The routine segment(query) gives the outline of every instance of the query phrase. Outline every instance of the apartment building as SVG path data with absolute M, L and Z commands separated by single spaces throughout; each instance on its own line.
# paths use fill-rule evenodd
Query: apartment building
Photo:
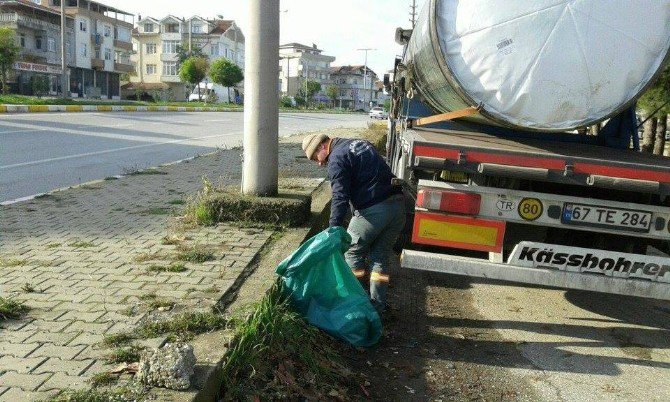
M 368 68 L 362 65 L 344 66 L 332 67 L 330 70 L 331 84 L 339 88 L 338 106 L 342 108 L 356 110 L 362 109 L 369 110 L 371 106 L 383 103 L 385 99 L 383 92 L 383 85 L 375 84 L 380 81 L 375 72 Z
M 26 95 L 33 95 L 33 80 L 37 77 L 46 77 L 49 81 L 49 95 L 58 95 L 62 90 L 61 79 L 61 28 L 60 13 L 36 3 L 23 0 L 0 0 L 0 27 L 13 29 L 16 33 L 17 44 L 20 48 L 20 55 L 8 77 L 10 92 Z M 71 66 L 74 62 L 74 18 L 66 17 L 66 64 Z
M 66 14 L 74 19 L 74 42 L 75 52 L 74 63 L 70 69 L 70 89 L 72 96 L 112 99 L 120 99 L 120 75 L 135 71 L 129 58 L 132 50 L 132 41 L 131 37 L 133 14 L 91 0 L 64 0 Z M 60 12 L 61 0 L 40 0 L 42 5 Z
M 244 69 L 244 35 L 234 21 L 221 19 L 207 19 L 197 16 L 186 19 L 169 15 L 161 19 L 140 16 L 133 31 L 133 45 L 135 50 L 132 59 L 136 66 L 136 74 L 130 77 L 130 83 L 123 86 L 128 92 L 160 90 L 173 100 L 185 100 L 188 96 L 188 86 L 180 81 L 178 46 L 188 51 L 195 51 L 196 48 L 212 62 L 220 58 L 226 58 L 237 64 L 240 68 Z M 241 85 L 235 91 L 241 90 Z
M 279 91 L 282 96 L 295 96 L 301 86 L 308 80 L 315 81 L 321 84 L 322 90 L 314 96 L 316 100 L 325 102 L 329 101 L 325 93 L 326 87 L 330 81 L 331 63 L 335 61 L 335 57 L 324 55 L 322 50 L 318 48 L 316 44 L 309 46 L 298 43 L 290 43 L 279 46 Z

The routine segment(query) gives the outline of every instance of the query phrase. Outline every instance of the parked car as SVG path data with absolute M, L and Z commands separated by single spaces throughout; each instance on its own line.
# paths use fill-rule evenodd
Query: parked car
M 369 117 L 372 118 L 380 119 L 384 119 L 388 118 L 388 115 L 386 111 L 381 107 L 374 107 L 370 110 L 369 115 Z

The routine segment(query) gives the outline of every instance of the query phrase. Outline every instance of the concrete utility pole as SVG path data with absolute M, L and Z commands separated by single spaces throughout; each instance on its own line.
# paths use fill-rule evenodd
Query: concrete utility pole
M 65 0 L 61 0 L 61 65 L 62 69 L 61 80 L 61 96 L 64 98 L 68 98 L 69 88 L 69 81 L 67 72 L 66 53 L 66 42 L 65 37 L 66 33 Z
M 278 188 L 278 113 L 277 90 L 277 58 L 279 51 L 279 0 L 249 0 L 249 25 L 245 42 L 245 92 L 243 153 L 244 157 L 243 167 L 242 192 L 247 195 L 271 196 L 277 194 Z
M 373 51 L 378 49 L 374 48 L 363 48 L 361 49 L 356 49 L 359 51 L 364 51 L 365 53 L 364 76 L 363 95 L 363 99 L 364 103 L 363 108 L 364 110 L 367 104 L 366 100 L 367 82 L 368 70 L 367 65 L 368 55 L 368 51 Z M 370 92 L 370 102 L 372 99 L 372 95 Z

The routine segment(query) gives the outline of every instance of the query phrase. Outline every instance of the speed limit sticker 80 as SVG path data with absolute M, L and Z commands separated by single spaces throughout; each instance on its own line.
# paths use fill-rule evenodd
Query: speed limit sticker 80
M 542 203 L 539 199 L 533 198 L 525 198 L 521 200 L 518 206 L 518 213 L 521 218 L 527 221 L 533 221 L 538 219 L 542 215 L 544 207 Z

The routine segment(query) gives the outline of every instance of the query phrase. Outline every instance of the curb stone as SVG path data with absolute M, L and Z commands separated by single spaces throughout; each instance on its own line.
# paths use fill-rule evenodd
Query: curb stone
M 288 229 L 282 237 L 275 242 L 268 241 L 258 252 L 255 258 L 239 276 L 246 276 L 239 287 L 231 287 L 221 298 L 220 305 L 226 313 L 236 312 L 245 307 L 260 301 L 271 287 L 275 280 L 274 270 L 278 264 L 305 241 L 321 230 L 323 226 L 327 226 L 331 196 L 329 182 L 324 181 L 312 191 L 312 219 L 309 227 Z M 200 335 L 192 341 L 197 360 L 196 373 L 193 379 L 195 384 L 187 391 L 178 392 L 162 389 L 152 389 L 152 394 L 162 401 L 183 402 L 210 402 L 216 399 L 219 394 L 221 383 L 221 368 L 229 343 L 235 335 L 233 331 L 223 330 Z

